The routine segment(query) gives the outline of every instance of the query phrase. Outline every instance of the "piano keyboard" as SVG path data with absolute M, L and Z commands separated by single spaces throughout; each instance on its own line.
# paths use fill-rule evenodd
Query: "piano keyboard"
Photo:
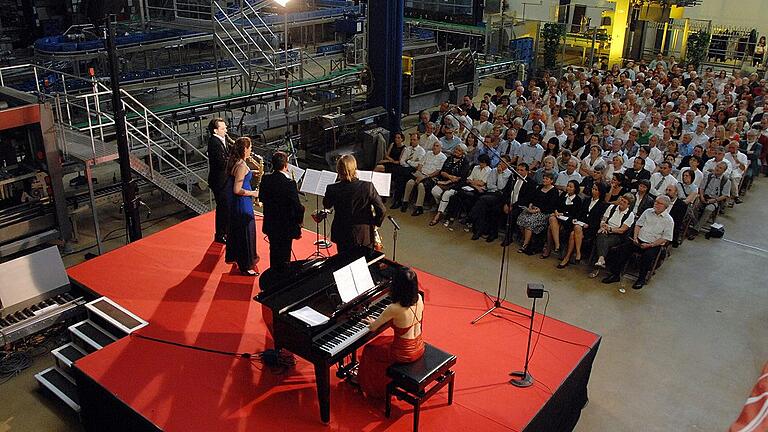
M 9 343 L 40 331 L 58 322 L 62 321 L 79 313 L 80 307 L 84 300 L 74 297 L 69 293 L 63 293 L 11 314 L 0 315 L 0 330 L 3 334 L 0 340 L 3 343 Z
M 384 310 L 391 302 L 390 296 L 385 296 L 373 304 L 363 312 L 357 314 L 338 326 L 328 330 L 324 333 L 318 336 L 314 343 L 321 351 L 333 356 L 342 351 L 369 333 L 368 326 L 361 322 L 363 318 L 377 319 Z

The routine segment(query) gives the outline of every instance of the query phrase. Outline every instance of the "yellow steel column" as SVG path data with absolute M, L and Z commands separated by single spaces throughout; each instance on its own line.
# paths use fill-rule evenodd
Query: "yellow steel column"
M 625 43 L 625 37 L 628 27 L 628 21 L 630 0 L 616 0 L 612 23 L 611 42 L 609 57 L 609 68 L 614 64 L 621 64 Z

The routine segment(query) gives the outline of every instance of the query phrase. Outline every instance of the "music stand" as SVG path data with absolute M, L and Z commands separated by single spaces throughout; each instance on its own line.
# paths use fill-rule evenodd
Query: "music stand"
M 315 252 L 306 259 L 319 258 L 327 258 L 320 249 L 328 249 L 331 245 L 326 236 L 326 223 L 328 212 L 320 209 L 320 197 L 324 196 L 327 185 L 335 182 L 337 178 L 337 173 L 329 171 L 320 171 L 311 169 L 307 169 L 304 173 L 304 179 L 302 183 L 300 191 L 306 193 L 315 195 L 316 199 L 316 209 L 317 218 L 313 214 L 313 219 L 316 224 L 316 240 L 314 244 L 316 248 Z M 320 221 L 323 221 L 323 239 L 320 238 Z
M 529 372 L 529 365 L 531 345 L 532 335 L 534 322 L 536 301 L 537 298 L 542 298 L 545 290 L 543 284 L 528 283 L 527 288 L 527 296 L 533 300 L 533 303 L 530 316 L 530 321 L 524 367 L 523 371 L 514 371 L 509 373 L 510 376 L 517 377 L 510 380 L 509 383 L 517 387 L 528 387 L 532 385 L 535 380 Z

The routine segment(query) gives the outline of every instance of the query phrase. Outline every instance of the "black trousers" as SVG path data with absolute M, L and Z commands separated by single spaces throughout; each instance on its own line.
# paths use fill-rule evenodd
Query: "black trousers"
M 473 232 L 482 235 L 490 235 L 498 233 L 497 216 L 502 199 L 500 194 L 484 194 L 478 198 L 469 212 L 469 219 L 473 225 Z
M 220 239 L 228 234 L 229 216 L 229 203 L 226 194 L 226 187 L 219 189 L 212 189 L 216 205 L 215 214 L 215 238 Z
M 606 265 L 611 274 L 619 275 L 627 262 L 635 252 L 640 252 L 640 261 L 638 265 L 639 270 L 638 275 L 638 279 L 645 280 L 659 252 L 661 246 L 652 247 L 647 249 L 643 249 L 628 239 L 620 244 L 611 248 L 606 255 Z
M 285 271 L 288 269 L 288 265 L 291 260 L 292 244 L 292 239 L 283 237 L 273 236 L 269 236 L 269 253 L 270 267 L 278 271 Z

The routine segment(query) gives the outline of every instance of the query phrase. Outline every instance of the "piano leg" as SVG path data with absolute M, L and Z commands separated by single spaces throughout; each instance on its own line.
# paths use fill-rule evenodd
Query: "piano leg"
M 321 421 L 327 425 L 330 421 L 330 369 L 329 365 L 324 365 L 314 364 L 315 371 L 317 391 L 320 409 Z

